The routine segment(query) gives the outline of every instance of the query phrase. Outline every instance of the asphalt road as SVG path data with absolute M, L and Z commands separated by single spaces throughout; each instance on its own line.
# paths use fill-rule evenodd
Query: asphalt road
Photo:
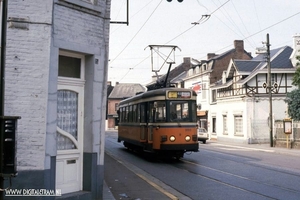
M 143 155 L 136 154 L 125 149 L 121 143 L 117 143 L 117 137 L 116 132 L 107 132 L 105 147 L 106 152 L 105 163 L 105 179 L 108 186 L 116 199 L 210 199 L 214 200 L 225 199 L 237 200 L 244 199 L 254 200 L 267 199 L 282 199 L 287 200 L 300 199 L 300 151 L 278 151 L 265 146 L 228 144 L 216 142 L 207 141 L 207 144 L 199 144 L 199 153 L 185 154 L 184 158 L 179 161 L 162 160 Z

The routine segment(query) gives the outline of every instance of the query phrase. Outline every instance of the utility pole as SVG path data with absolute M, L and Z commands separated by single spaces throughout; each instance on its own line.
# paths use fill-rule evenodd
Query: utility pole
M 268 33 L 266 37 L 267 55 L 267 65 L 268 73 L 267 78 L 268 84 L 267 89 L 268 87 L 269 101 L 269 122 L 270 140 L 270 147 L 273 147 L 273 119 L 272 114 L 273 116 L 272 105 L 272 94 L 271 77 L 271 71 L 270 54 L 270 46 L 269 39 L 269 35 Z
M 0 123 L 0 144 L 3 145 L 4 135 L 4 121 L 2 118 L 4 115 L 4 88 L 5 90 L 4 81 L 5 63 L 5 59 L 6 39 L 6 35 L 7 15 L 7 0 L 2 0 L 2 19 L 1 36 L 1 40 L 0 69 L 0 118 L 1 116 Z M 3 146 L 1 146 L 0 149 L 0 200 L 4 199 L 4 194 L 3 190 L 4 186 L 3 167 Z

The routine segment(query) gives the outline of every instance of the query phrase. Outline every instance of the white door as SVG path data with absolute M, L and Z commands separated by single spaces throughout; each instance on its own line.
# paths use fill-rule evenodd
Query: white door
M 83 97 L 83 87 L 77 86 L 73 86 L 59 85 L 58 88 L 57 125 L 57 147 L 56 170 L 56 188 L 61 189 L 62 193 L 68 193 L 81 190 L 82 188 L 82 142 L 83 128 L 82 119 L 83 111 L 82 113 Z
M 82 173 L 83 151 L 83 119 L 84 97 L 84 57 L 80 55 L 63 52 L 60 52 L 59 61 L 59 66 L 57 96 L 57 142 L 56 173 L 56 189 L 61 189 L 62 194 L 78 191 L 82 190 Z

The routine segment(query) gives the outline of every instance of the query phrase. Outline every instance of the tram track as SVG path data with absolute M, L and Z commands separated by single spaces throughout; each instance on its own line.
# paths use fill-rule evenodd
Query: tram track
M 239 179 L 243 181 L 251 182 L 255 185 L 259 185 L 259 187 L 264 186 L 262 187 L 267 187 L 280 190 L 280 191 L 284 191 L 288 193 L 294 193 L 298 195 L 299 197 L 300 193 L 300 190 L 297 190 L 286 187 L 280 186 L 282 185 L 273 184 L 261 181 L 254 179 L 252 179 L 248 177 L 235 174 L 222 170 L 203 165 L 196 162 L 191 161 L 184 159 L 180 160 L 186 164 L 193 165 L 197 167 L 197 170 L 192 170 L 188 168 L 190 167 L 182 167 L 177 165 L 173 165 L 176 167 L 200 177 L 204 178 L 206 179 L 217 183 L 223 185 L 239 190 L 247 192 L 264 197 L 270 199 L 282 199 L 271 195 L 265 194 L 261 192 L 257 191 L 253 189 L 249 189 L 246 187 L 242 187 L 236 184 L 230 182 L 229 180 L 232 180 L 232 176 L 235 179 Z M 201 169 L 205 169 L 210 171 L 214 173 L 209 173 L 211 174 L 215 173 L 222 174 L 228 177 L 228 178 L 224 179 L 227 181 L 222 180 L 221 178 L 217 178 L 213 176 L 202 173 L 197 172 L 197 171 L 201 171 Z M 278 172 L 285 173 L 285 172 L 273 170 L 269 168 L 267 169 L 270 170 Z M 240 162 L 244 165 L 245 163 Z M 264 167 L 262 167 L 266 169 L 268 168 Z M 257 165 L 254 166 L 257 167 Z M 241 181 L 236 181 L 239 182 Z
M 257 163 L 256 161 L 263 159 L 249 156 L 228 153 L 207 149 L 202 149 L 200 153 L 189 155 L 187 155 L 179 161 L 168 161 L 161 159 L 148 160 L 146 157 L 147 162 L 154 162 L 153 168 L 168 171 L 163 175 L 149 166 L 145 167 L 147 165 L 136 165 L 137 169 L 133 171 L 138 172 L 137 175 L 141 174 L 139 170 L 147 174 L 139 178 L 144 178 L 150 185 L 152 180 L 156 180 L 155 183 L 158 188 L 169 188 L 164 191 L 160 191 L 166 194 L 174 194 L 174 192 L 180 192 L 178 196 L 195 199 L 199 195 L 206 191 L 207 186 L 213 185 L 217 192 L 218 199 L 222 199 L 222 193 L 233 199 L 241 199 L 234 196 L 244 194 L 248 197 L 245 199 L 299 199 L 300 193 L 300 186 L 297 190 L 299 184 L 297 182 L 300 178 L 300 173 L 297 171 L 294 172 L 284 167 L 282 168 L 274 166 L 268 163 Z M 183 189 L 188 180 L 183 180 L 182 184 L 173 184 L 174 182 L 167 181 L 168 177 L 172 177 L 171 171 L 174 171 L 178 174 L 185 174 L 184 177 L 196 177 L 188 179 L 196 183 L 198 183 L 206 185 L 203 189 L 197 188 L 196 184 L 192 191 L 200 190 L 198 193 L 190 193 L 191 189 Z M 108 141 L 120 147 L 123 146 L 119 143 L 115 142 L 115 138 L 110 137 Z M 288 183 L 290 178 L 292 179 L 291 184 L 282 184 L 280 178 L 273 178 L 277 176 L 282 177 L 282 180 Z M 144 159 L 144 155 L 132 154 L 137 156 Z M 243 167 L 248 168 L 249 172 L 242 170 Z M 226 194 L 226 190 L 233 192 L 233 194 Z M 236 165 L 236 173 L 231 167 Z M 133 166 L 128 165 L 129 169 L 134 169 Z M 207 163 L 202 161 L 209 161 L 209 159 L 213 161 Z M 216 197 L 215 195 L 208 195 L 209 198 L 213 196 Z M 221 169 L 224 165 L 226 169 Z M 131 165 L 135 165 L 132 161 Z

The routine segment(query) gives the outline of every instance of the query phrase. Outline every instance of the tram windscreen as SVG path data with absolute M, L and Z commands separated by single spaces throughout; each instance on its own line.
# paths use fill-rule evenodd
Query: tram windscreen
M 191 122 L 195 122 L 196 120 L 196 106 L 190 101 L 169 101 L 168 118 L 170 122 L 179 121 Z

